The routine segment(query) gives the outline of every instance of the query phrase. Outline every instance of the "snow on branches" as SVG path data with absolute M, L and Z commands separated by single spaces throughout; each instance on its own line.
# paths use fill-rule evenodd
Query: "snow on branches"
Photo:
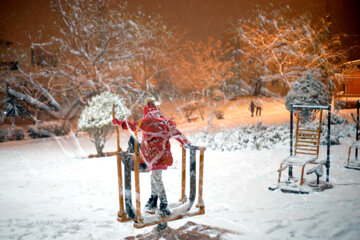
M 171 67 L 165 64 L 167 62 L 165 49 L 172 35 L 158 16 L 150 16 L 140 11 L 132 12 L 127 9 L 126 2 L 120 1 L 92 0 L 53 0 L 51 4 L 53 13 L 57 16 L 56 25 L 51 39 L 43 39 L 40 31 L 38 36 L 30 36 L 31 48 L 31 61 L 25 49 L 20 52 L 0 53 L 0 59 L 4 62 L 15 60 L 19 62 L 17 71 L 0 71 L 0 93 L 20 102 L 31 114 L 35 123 L 43 119 L 36 119 L 47 117 L 68 119 L 74 117 L 74 113 L 92 96 L 104 91 L 111 91 L 121 94 L 129 102 L 134 102 L 152 90 L 160 74 Z M 4 109 L 4 104 L 0 102 L 0 109 Z
M 58 69 L 63 78 L 73 83 L 70 88 L 74 91 L 78 90 L 82 93 L 88 91 L 93 91 L 97 92 L 105 90 L 115 91 L 131 99 L 138 98 L 148 87 L 148 83 L 160 68 L 157 63 L 153 63 L 154 55 L 159 59 L 162 51 L 159 43 L 166 42 L 170 32 L 164 28 L 160 18 L 147 16 L 141 13 L 133 14 L 127 10 L 126 3 L 119 1 L 90 0 L 86 1 L 57 0 L 53 8 L 60 13 L 63 24 L 59 37 L 54 37 L 54 42 L 57 47 L 59 60 Z M 148 73 L 144 66 L 154 67 L 155 71 Z
M 344 52 L 337 50 L 340 42 L 337 36 L 330 36 L 329 31 L 329 22 L 322 20 L 318 24 L 314 24 L 308 15 L 294 16 L 289 9 L 281 9 L 283 10 L 265 12 L 259 10 L 256 17 L 250 20 L 239 20 L 230 27 L 226 32 L 228 48 L 231 56 L 238 59 L 235 71 L 238 71 L 241 79 L 254 88 L 252 94 L 259 95 L 259 94 L 272 96 L 277 95 L 285 95 L 287 91 L 291 89 L 291 82 L 296 81 L 302 74 L 308 70 L 315 70 L 321 73 L 321 81 L 328 83 L 331 81 L 329 77 L 334 75 L 338 70 L 338 63 L 342 61 L 344 57 Z
M 185 44 L 183 46 L 181 53 L 177 56 L 176 67 L 175 71 L 179 80 L 178 82 L 179 88 L 189 91 L 195 91 L 196 89 L 200 89 L 206 91 L 206 95 L 210 95 L 210 91 L 221 88 L 226 81 L 233 77 L 233 72 L 231 71 L 232 61 L 226 60 L 224 58 L 224 52 L 221 45 L 221 41 L 216 41 L 210 38 L 205 42 L 193 42 L 189 41 Z

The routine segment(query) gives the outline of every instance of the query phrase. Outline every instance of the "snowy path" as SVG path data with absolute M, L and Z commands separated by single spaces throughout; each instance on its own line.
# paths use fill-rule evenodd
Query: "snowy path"
M 76 147 L 75 141 L 71 138 L 61 138 L 58 142 L 54 140 L 27 140 L 20 144 L 12 142 L 0 144 L 0 239 L 119 239 L 153 231 L 152 227 L 141 229 L 134 229 L 131 223 L 117 223 L 116 216 L 118 209 L 116 163 L 115 157 L 92 159 L 80 158 L 81 152 L 94 153 L 92 144 L 85 138 L 80 138 L 81 150 Z M 288 154 L 288 147 L 279 145 L 275 150 L 224 152 L 207 150 L 205 154 L 204 198 L 206 206 L 206 215 L 169 223 L 171 229 L 177 229 L 188 221 L 236 231 L 240 234 L 233 237 L 226 235 L 223 239 L 357 239 L 360 235 L 360 171 L 344 169 L 342 165 L 348 146 L 352 139 L 348 138 L 343 141 L 343 145 L 331 147 L 332 159 L 330 180 L 336 187 L 324 192 L 305 195 L 284 194 L 278 191 L 274 192 L 267 190 L 268 186 L 276 182 L 277 176 L 276 170 L 281 159 Z M 180 160 L 180 148 L 174 143 L 173 151 L 175 159 L 175 167 L 164 172 L 164 181 L 170 203 L 177 201 L 180 196 L 180 171 L 177 167 Z M 149 195 L 149 173 L 144 173 L 141 177 L 141 193 L 143 206 Z M 109 151 L 114 149 L 116 139 L 112 138 L 107 145 Z

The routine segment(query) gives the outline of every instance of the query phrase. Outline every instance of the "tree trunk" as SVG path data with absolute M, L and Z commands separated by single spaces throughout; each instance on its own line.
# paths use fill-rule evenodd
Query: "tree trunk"
M 94 140 L 96 149 L 98 156 L 104 156 L 103 150 L 104 146 L 104 142 L 103 137 L 101 133 L 98 132 L 94 134 Z

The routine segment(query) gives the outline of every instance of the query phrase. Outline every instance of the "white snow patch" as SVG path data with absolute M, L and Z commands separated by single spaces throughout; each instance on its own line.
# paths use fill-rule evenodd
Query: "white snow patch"
M 357 239 L 360 233 L 360 172 L 343 167 L 348 148 L 355 138 L 346 137 L 341 139 L 341 145 L 331 146 L 331 157 L 330 180 L 334 187 L 323 192 L 317 192 L 306 195 L 285 194 L 278 191 L 269 191 L 268 187 L 276 183 L 280 161 L 289 154 L 288 146 L 278 145 L 271 149 L 250 150 L 246 149 L 229 152 L 208 149 L 205 154 L 203 199 L 205 203 L 206 214 L 169 223 L 169 227 L 175 231 L 189 221 L 241 233 L 242 239 Z M 66 138 L 56 139 L 27 140 L 20 142 L 8 142 L 0 144 L 0 239 L 121 239 L 151 232 L 153 228 L 134 229 L 132 222 L 120 223 L 115 220 L 119 209 L 116 157 L 92 158 L 78 158 L 79 147 L 74 144 L 65 144 Z M 163 172 L 163 178 L 169 203 L 178 203 L 181 191 L 181 168 L 177 166 Z M 141 187 L 141 202 L 143 207 L 150 194 L 150 173 L 142 173 L 140 177 Z M 93 144 L 86 137 L 78 137 L 78 143 L 83 151 L 89 154 L 95 151 Z M 181 148 L 173 142 L 172 149 L 175 163 L 181 163 Z M 116 140 L 114 135 L 108 142 L 105 151 L 113 151 L 116 147 Z M 239 239 L 239 235 L 223 233 L 222 239 Z M 122 134 L 121 142 L 124 149 L 129 135 Z M 214 236 L 216 230 L 206 230 L 207 236 Z M 305 179 L 312 180 L 315 176 L 307 175 Z M 299 172 L 294 171 L 294 176 L 299 176 Z

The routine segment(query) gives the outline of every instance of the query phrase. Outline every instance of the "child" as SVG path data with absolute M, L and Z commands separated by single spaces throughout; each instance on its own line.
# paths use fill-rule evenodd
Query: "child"
M 140 151 L 141 157 L 140 163 L 146 163 L 149 170 L 151 170 L 151 196 L 146 205 L 145 206 L 147 212 L 154 213 L 157 206 L 157 200 L 160 199 L 160 216 L 169 216 L 170 212 L 167 201 L 165 189 L 162 180 L 162 170 L 166 170 L 173 162 L 170 143 L 169 141 L 172 136 L 183 145 L 191 144 L 186 138 L 176 127 L 174 120 L 169 120 L 164 117 L 156 106 L 152 98 L 145 99 L 144 116 L 141 122 L 139 130 L 141 130 L 143 134 Z M 128 129 L 135 131 L 139 126 L 137 121 L 124 121 L 116 119 L 112 120 L 113 125 L 119 125 L 124 129 Z

